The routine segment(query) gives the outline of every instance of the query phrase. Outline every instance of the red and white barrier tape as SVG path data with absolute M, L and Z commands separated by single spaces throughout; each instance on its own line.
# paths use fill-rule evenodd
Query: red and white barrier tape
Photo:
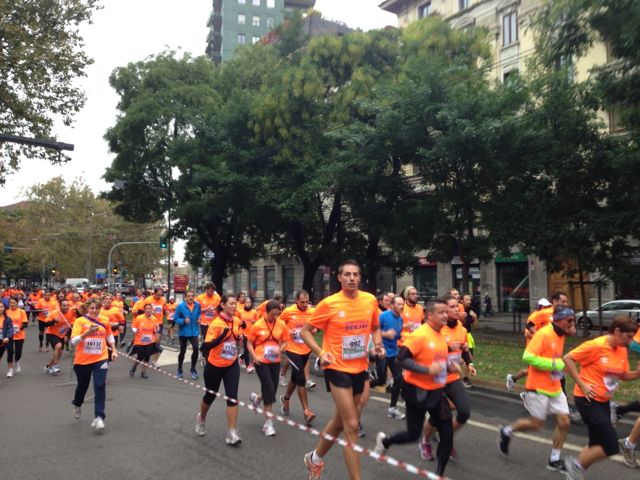
M 445 477 L 441 477 L 432 472 L 420 468 L 412 464 L 403 462 L 387 455 L 381 455 L 370 449 L 323 432 L 280 415 L 271 413 L 270 418 L 316 436 L 321 437 L 328 441 L 341 446 L 349 448 L 360 454 L 371 457 L 375 460 L 400 469 L 414 475 L 434 480 L 451 480 Z M 261 414 L 265 413 L 263 409 L 252 405 L 241 400 L 228 397 L 225 395 L 207 388 L 187 379 L 180 378 L 176 375 L 142 361 L 119 350 L 118 354 L 125 357 L 130 360 L 148 367 L 153 370 L 164 374 L 174 379 L 204 392 L 207 392 L 219 398 L 232 402 Z

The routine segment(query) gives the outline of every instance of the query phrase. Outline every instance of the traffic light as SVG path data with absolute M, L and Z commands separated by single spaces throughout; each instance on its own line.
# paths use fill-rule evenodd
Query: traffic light
M 163 249 L 167 249 L 167 237 L 165 236 L 161 236 L 159 242 L 160 248 Z
M 118 267 L 113 267 L 112 270 L 113 275 L 117 275 L 118 273 Z
M 56 275 L 56 271 L 55 267 L 52 267 L 51 270 L 51 275 L 54 276 Z

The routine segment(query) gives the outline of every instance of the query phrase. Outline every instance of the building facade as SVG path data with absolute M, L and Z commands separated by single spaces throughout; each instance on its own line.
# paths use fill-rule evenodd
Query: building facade
M 207 23 L 208 31 L 206 53 L 209 58 L 216 63 L 230 60 L 238 47 L 257 43 L 285 19 L 288 13 L 298 9 L 309 9 L 315 5 L 315 0 L 213 0 L 213 7 Z

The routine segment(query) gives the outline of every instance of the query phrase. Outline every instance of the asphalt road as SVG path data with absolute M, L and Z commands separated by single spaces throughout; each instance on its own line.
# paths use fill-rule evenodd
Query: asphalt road
M 202 438 L 194 434 L 194 421 L 202 392 L 158 372 L 151 371 L 149 380 L 128 377 L 129 361 L 121 357 L 111 365 L 108 378 L 106 428 L 103 434 L 96 434 L 90 427 L 94 404 L 90 401 L 83 406 L 83 418 L 78 421 L 73 418 L 70 402 L 74 387 L 70 384 L 70 360 L 67 355 L 62 361 L 63 373 L 55 378 L 41 373 L 49 354 L 37 352 L 37 334 L 32 327 L 28 331 L 21 373 L 12 379 L 4 378 L 6 365 L 3 361 L 0 389 L 0 431 L 4 439 L 0 444 L 0 471 L 5 479 L 118 479 L 238 479 L 283 480 L 308 478 L 301 457 L 315 446 L 315 437 L 284 424 L 276 423 L 277 437 L 267 438 L 262 435 L 263 418 L 246 409 L 240 410 L 239 428 L 244 443 L 238 448 L 227 447 L 224 442 L 226 426 L 223 401 L 216 400 L 207 419 L 207 435 Z M 455 480 L 526 478 L 530 480 L 563 477 L 544 468 L 549 455 L 551 423 L 546 430 L 513 439 L 510 457 L 505 458 L 496 450 L 496 424 L 512 421 L 525 413 L 518 396 L 476 388 L 471 391 L 472 417 L 468 425 L 456 435 L 455 444 L 460 457 L 447 468 L 447 476 Z M 374 392 L 363 416 L 363 424 L 367 434 L 361 441 L 363 446 L 372 447 L 377 430 L 390 432 L 403 428 L 405 422 L 386 418 L 387 398 L 385 394 Z M 589 471 L 587 479 L 637 479 L 639 472 L 628 469 L 617 459 L 601 462 Z M 363 479 L 408 479 L 414 476 L 368 458 L 362 458 Z M 329 395 L 319 386 L 310 393 L 311 406 L 318 416 L 314 425 L 321 428 L 328 419 L 333 407 Z M 347 478 L 339 448 L 335 446 L 326 458 L 325 480 L 342 480 Z M 434 465 L 419 458 L 416 445 L 393 446 L 389 454 L 401 460 L 431 470 Z M 585 428 L 573 425 L 563 454 L 576 454 L 585 442 Z M 250 391 L 259 391 L 258 377 L 242 372 L 240 390 L 242 399 L 247 399 Z M 161 360 L 164 369 L 174 373 L 176 353 L 167 349 Z M 290 418 L 299 421 L 303 418 L 298 401 L 293 400 Z M 618 427 L 621 436 L 630 430 L 630 422 L 624 422 Z

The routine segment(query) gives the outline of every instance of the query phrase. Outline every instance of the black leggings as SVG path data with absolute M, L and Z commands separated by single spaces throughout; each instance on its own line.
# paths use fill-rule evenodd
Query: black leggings
M 428 411 L 431 419 L 433 419 L 440 436 L 440 441 L 436 452 L 437 462 L 436 474 L 443 476 L 448 462 L 453 444 L 453 429 L 450 410 L 443 394 L 443 389 L 426 391 L 404 381 L 402 389 L 402 395 L 406 403 L 406 420 L 407 430 L 394 433 L 383 440 L 384 447 L 388 448 L 393 444 L 414 443 L 422 434 L 425 416 Z
M 264 363 L 254 366 L 261 385 L 261 393 L 262 399 L 265 405 L 270 405 L 275 403 L 276 394 L 278 383 L 280 367 L 280 362 L 276 363 Z
M 39 340 L 39 347 L 41 348 L 43 347 L 44 339 L 45 326 L 45 322 L 39 320 L 38 323 L 38 328 L 39 332 L 38 336 Z
M 610 407 L 610 402 L 600 402 L 593 400 L 587 401 L 584 397 L 574 396 L 575 405 L 588 429 L 588 445 L 591 446 L 597 445 L 601 446 L 607 456 L 609 456 L 619 453 L 618 436 L 611 422 Z
M 198 357 L 198 336 L 192 336 L 188 337 L 184 336 L 179 336 L 180 349 L 178 357 L 178 371 L 182 372 L 184 360 L 188 343 L 190 343 L 192 348 L 191 361 L 191 371 L 195 371 L 197 363 Z
M 468 395 L 466 390 L 460 379 L 459 379 L 446 385 L 444 391 L 448 399 L 451 400 L 456 407 L 456 419 L 459 425 L 466 423 L 470 416 L 470 405 Z M 429 421 L 432 426 L 436 427 L 435 421 L 430 416 Z
M 240 374 L 240 369 L 237 359 L 233 364 L 227 367 L 217 367 L 211 364 L 207 361 L 203 374 L 204 382 L 207 389 L 215 392 L 219 392 L 221 382 L 224 382 L 225 395 L 231 399 L 237 400 Z M 211 405 L 217 396 L 207 391 L 203 398 L 204 403 Z M 237 402 L 231 400 L 227 400 L 227 406 L 237 406 Z
M 7 358 L 8 363 L 12 363 L 13 362 L 14 352 L 14 341 L 13 339 L 9 339 L 8 344 L 4 345 L 0 343 L 0 360 L 3 356 L 5 351 L 7 351 Z
M 402 372 L 402 368 L 396 361 L 397 357 L 386 357 L 386 365 L 384 371 L 386 376 L 386 368 L 388 367 L 392 373 L 393 379 L 393 386 L 391 389 L 391 396 L 390 407 L 395 407 L 397 403 L 400 393 L 401 388 L 403 381 Z

